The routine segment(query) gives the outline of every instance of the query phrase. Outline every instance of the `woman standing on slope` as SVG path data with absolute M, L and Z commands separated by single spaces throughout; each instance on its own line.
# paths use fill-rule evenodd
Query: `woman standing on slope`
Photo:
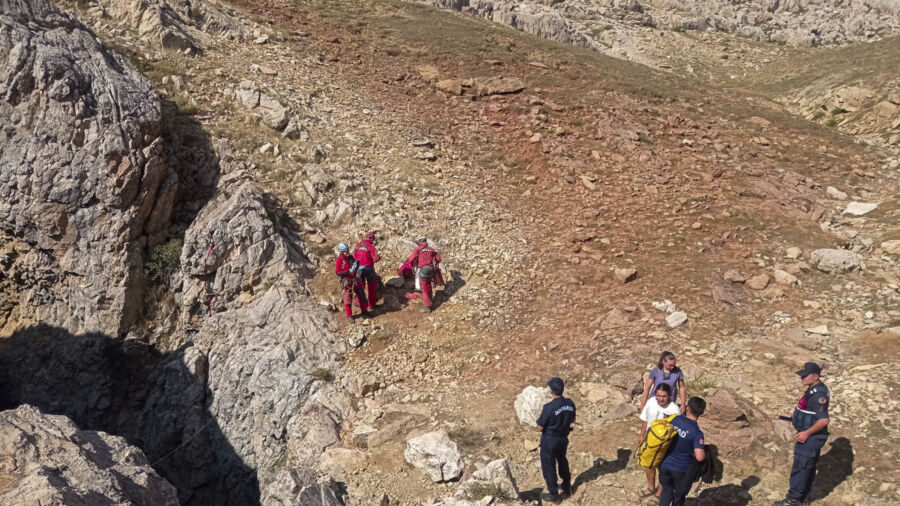
M 656 368 L 652 369 L 645 383 L 642 396 L 641 409 L 642 411 L 647 402 L 650 392 L 655 392 L 658 385 L 663 384 L 668 384 L 672 390 L 670 399 L 674 401 L 680 397 L 681 414 L 683 413 L 686 405 L 686 391 L 683 372 L 676 365 L 676 359 L 674 354 L 668 351 L 664 351 L 661 355 Z

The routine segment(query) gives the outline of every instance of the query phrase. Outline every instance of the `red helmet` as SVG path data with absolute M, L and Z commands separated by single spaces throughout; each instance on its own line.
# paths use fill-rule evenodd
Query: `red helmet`
M 374 241 L 375 239 L 375 233 L 374 231 L 370 231 L 365 235 L 365 239 L 370 241 Z

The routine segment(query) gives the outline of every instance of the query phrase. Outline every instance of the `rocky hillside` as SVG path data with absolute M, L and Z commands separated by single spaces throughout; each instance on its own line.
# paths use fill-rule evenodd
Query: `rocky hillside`
M 815 0 L 782 1 L 778 0 L 725 2 L 721 1 L 617 0 L 587 1 L 580 0 L 520 1 L 494 0 L 423 0 L 427 3 L 484 17 L 539 36 L 611 53 L 621 51 L 626 54 L 642 46 L 652 46 L 653 31 L 680 32 L 688 31 L 729 33 L 761 42 L 772 42 L 793 45 L 839 45 L 855 42 L 876 40 L 896 32 L 900 22 L 900 4 L 893 0 L 855 1 Z
M 846 72 L 840 87 L 858 78 L 840 56 L 876 47 L 865 66 L 883 68 L 869 87 L 874 105 L 893 97 L 880 83 L 893 79 L 890 36 L 870 46 L 795 48 L 717 33 L 639 27 L 638 6 L 674 27 L 691 4 L 593 6 L 625 13 L 615 25 L 648 34 L 646 55 L 678 55 L 656 70 L 598 52 L 573 18 L 527 16 L 525 3 L 494 11 L 495 2 L 443 2 L 524 30 L 424 4 L 389 0 L 244 0 L 232 3 L 98 0 L 4 5 L 1 28 L 13 33 L 0 82 L 52 83 L 0 103 L 6 133 L 0 178 L 50 180 L 54 191 L 78 196 L 60 216 L 111 216 L 118 228 L 69 219 L 62 234 L 35 209 L 56 209 L 56 194 L 9 193 L 0 265 L 5 329 L 0 344 L 0 409 L 32 404 L 49 413 L 67 415 L 79 428 L 119 435 L 141 449 L 184 504 L 443 505 L 537 504 L 541 485 L 533 420 L 547 376 L 563 376 L 580 413 L 571 448 L 577 504 L 636 504 L 644 475 L 628 465 L 637 431 L 635 388 L 664 347 L 678 354 L 691 393 L 707 396 L 711 409 L 700 425 L 720 451 L 718 480 L 691 499 L 698 504 L 765 504 L 784 495 L 790 464 L 790 432 L 775 421 L 800 395 L 791 373 L 806 359 L 823 362 L 834 394 L 834 430 L 814 497 L 826 504 L 891 504 L 900 465 L 888 451 L 898 424 L 877 403 L 897 388 L 889 374 L 899 324 L 898 165 L 883 122 L 860 132 L 870 145 L 815 116 L 809 80 L 825 83 L 834 72 Z M 173 181 L 151 201 L 170 209 L 164 220 L 138 219 L 144 200 L 103 204 L 104 153 L 69 143 L 72 159 L 34 158 L 34 124 L 57 81 L 82 69 L 128 77 L 105 88 L 73 87 L 81 104 L 108 102 L 115 115 L 98 117 L 87 131 L 128 132 L 138 104 L 156 111 L 154 136 L 129 136 L 120 160 L 154 145 L 155 167 Z M 332 261 L 333 245 L 377 229 L 385 288 L 375 317 L 349 325 L 341 314 Z M 408 282 L 392 274 L 421 233 L 442 251 L 448 280 L 431 315 L 420 315 Z M 93 43 L 85 55 L 62 52 L 68 70 L 52 80 L 38 63 L 41 44 L 62 48 Z M 68 313 L 62 307 L 90 308 L 109 280 L 134 279 L 121 305 Z M 67 267 L 86 245 L 111 253 L 92 271 Z M 572 2 L 544 2 L 527 8 L 560 16 L 577 10 Z M 59 122 L 41 126 L 62 140 L 72 125 Z M 895 22 L 871 13 L 859 15 L 878 28 Z M 733 4 L 733 12 L 758 12 L 758 4 Z M 132 254 L 121 253 L 122 233 L 133 239 Z M 778 82 L 775 68 L 796 72 L 796 78 Z M 129 86 L 143 90 L 138 101 L 124 101 Z M 765 58 L 773 73 L 753 74 Z M 770 22 L 787 16 L 775 5 Z M 561 44 L 551 34 L 570 33 Z
M 795 2 L 685 2 L 653 1 L 563 2 L 426 0 L 428 4 L 486 18 L 538 36 L 589 49 L 694 79 L 699 78 L 721 85 L 756 91 L 761 95 L 806 118 L 846 132 L 896 144 L 900 142 L 900 108 L 891 98 L 899 88 L 895 73 L 900 4 L 891 0 L 842 2 L 821 1 Z

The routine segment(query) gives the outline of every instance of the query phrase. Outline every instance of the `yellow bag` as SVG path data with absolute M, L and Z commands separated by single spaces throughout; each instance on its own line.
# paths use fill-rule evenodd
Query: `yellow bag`
M 671 424 L 672 420 L 679 415 L 673 414 L 666 418 L 657 420 L 650 423 L 644 440 L 635 453 L 635 459 L 638 465 L 643 468 L 657 469 L 659 467 L 667 453 L 669 446 L 677 434 L 675 427 Z

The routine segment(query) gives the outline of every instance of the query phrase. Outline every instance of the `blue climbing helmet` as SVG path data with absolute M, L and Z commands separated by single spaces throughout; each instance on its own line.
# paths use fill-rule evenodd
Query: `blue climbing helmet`
M 342 242 L 338 244 L 338 251 L 341 252 L 345 252 L 349 251 L 349 247 L 347 243 Z

